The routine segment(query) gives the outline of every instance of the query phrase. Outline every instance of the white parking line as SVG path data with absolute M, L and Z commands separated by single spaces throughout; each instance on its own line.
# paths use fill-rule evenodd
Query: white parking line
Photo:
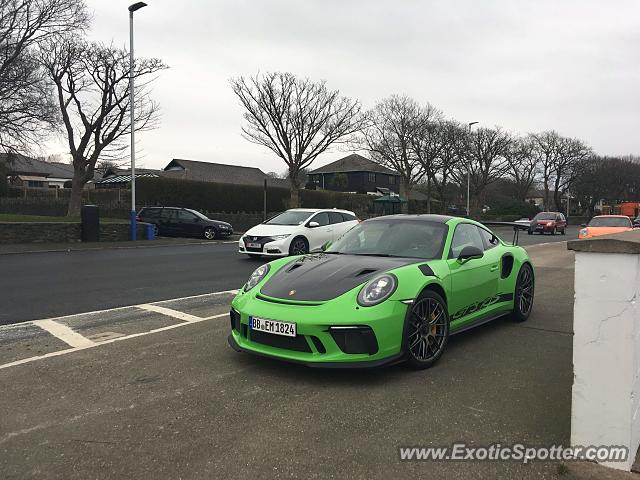
M 158 313 L 188 322 L 192 322 L 202 320 L 202 317 L 199 317 L 175 310 L 168 308 L 150 304 L 143 304 L 136 307 L 144 310 Z
M 79 334 L 67 326 L 51 320 L 37 320 L 32 323 L 37 326 L 66 343 L 70 346 L 76 348 L 82 348 L 94 346 L 96 344 L 87 338 Z
M 189 322 L 179 323 L 163 327 L 144 332 L 137 333 L 115 338 L 98 343 L 91 342 L 91 345 L 81 346 L 49 353 L 38 356 L 31 357 L 0 365 L 0 370 L 44 359 L 68 354 L 117 342 L 169 330 L 200 322 L 227 316 L 229 313 L 224 313 L 205 318 L 207 319 L 200 318 L 197 320 Z
M 228 316 L 227 312 L 203 318 L 158 305 L 159 304 L 183 300 L 228 294 L 234 295 L 238 293 L 237 289 L 221 291 L 157 301 L 149 304 L 138 304 L 86 312 L 64 316 L 23 322 L 15 324 L 0 326 L 0 334 L 4 331 L 33 324 L 72 347 L 67 349 L 27 358 L 0 365 L 0 370 L 44 359 L 58 356 L 104 345 L 181 327 L 187 325 Z M 76 332 L 71 328 L 61 323 L 60 320 L 89 315 L 119 311 L 136 308 L 151 311 L 182 320 L 183 322 L 155 329 L 149 331 L 109 338 L 103 341 L 96 342 Z

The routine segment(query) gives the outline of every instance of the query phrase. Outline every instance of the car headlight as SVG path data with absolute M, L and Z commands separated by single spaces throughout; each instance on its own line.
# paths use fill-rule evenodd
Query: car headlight
M 271 236 L 271 238 L 273 241 L 277 241 L 285 239 L 289 237 L 290 235 L 291 234 L 287 234 L 285 235 L 281 235 Z
M 387 299 L 397 288 L 397 278 L 391 274 L 385 274 L 378 276 L 366 283 L 359 293 L 357 299 L 358 304 L 365 307 L 377 305 Z
M 245 285 L 244 290 L 246 292 L 257 285 L 266 275 L 269 271 L 269 264 L 264 264 L 256 269 L 251 275 L 249 279 Z
M 579 233 L 580 236 L 586 236 L 588 234 L 588 230 L 585 228 L 586 229 L 581 229 Z

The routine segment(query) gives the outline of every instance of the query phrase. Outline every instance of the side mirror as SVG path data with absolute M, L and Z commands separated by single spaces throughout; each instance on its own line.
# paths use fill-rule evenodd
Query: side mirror
M 473 246 L 465 246 L 460 253 L 458 257 L 458 261 L 463 262 L 473 259 L 478 259 L 483 257 L 483 251 L 477 247 Z
M 307 224 L 307 226 L 310 228 L 315 228 L 320 226 L 320 224 L 318 222 L 312 221 Z
M 332 244 L 332 242 L 330 241 L 326 241 L 321 247 L 321 251 L 326 251 Z
M 583 223 L 584 224 L 581 224 L 582 229 L 583 228 L 587 227 L 587 224 Z

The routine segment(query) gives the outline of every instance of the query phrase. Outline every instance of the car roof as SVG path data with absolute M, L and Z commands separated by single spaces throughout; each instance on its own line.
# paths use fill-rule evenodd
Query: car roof
M 347 213 L 355 215 L 354 212 L 348 210 L 332 208 L 311 209 L 309 208 L 295 208 L 293 209 L 289 209 L 286 211 L 296 211 L 312 213 L 319 212 L 327 211 L 328 212 L 334 211 L 335 212 Z
M 593 217 L 594 218 L 622 218 L 629 219 L 629 217 L 624 215 L 598 215 Z
M 398 214 L 394 215 L 391 215 L 376 217 L 366 220 L 369 221 L 383 220 L 400 221 L 428 221 L 440 223 L 446 223 L 453 219 L 464 219 L 461 217 L 454 217 L 445 215 L 429 214 Z

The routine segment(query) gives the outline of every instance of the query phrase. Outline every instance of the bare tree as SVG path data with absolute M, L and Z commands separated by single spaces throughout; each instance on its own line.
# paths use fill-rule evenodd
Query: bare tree
M 422 107 L 414 100 L 406 96 L 393 95 L 378 103 L 372 110 L 368 112 L 369 123 L 363 131 L 361 142 L 361 146 L 369 152 L 373 161 L 398 172 L 400 176 L 400 195 L 407 199 L 413 187 L 424 177 L 425 169 L 417 156 L 412 144 L 423 128 L 424 114 Z
M 433 173 L 431 177 L 431 181 L 435 188 L 441 203 L 440 213 L 446 213 L 450 198 L 451 183 L 455 176 L 455 173 L 459 168 L 464 159 L 464 147 L 466 140 L 466 132 L 463 126 L 454 121 L 446 121 L 438 123 L 438 131 L 440 147 L 439 154 L 434 164 Z
M 127 136 L 131 128 L 129 113 L 129 78 L 130 68 L 128 51 L 96 43 L 90 43 L 68 40 L 63 42 L 50 42 L 43 51 L 41 60 L 54 84 L 59 107 L 68 141 L 74 169 L 68 215 L 77 215 L 80 209 L 81 193 L 85 184 L 93 178 L 96 164 L 99 159 L 120 158 L 127 146 Z M 136 130 L 147 130 L 155 127 L 158 119 L 158 107 L 149 97 L 149 85 L 156 73 L 167 67 L 158 59 L 137 59 L 133 69 L 136 83 L 135 109 L 136 113 Z
M 427 212 L 431 214 L 432 186 L 437 169 L 437 162 L 440 156 L 443 145 L 441 131 L 442 113 L 430 104 L 422 108 L 421 117 L 416 133 L 410 139 L 411 148 L 418 161 L 424 170 L 427 190 Z
M 543 205 L 545 210 L 548 211 L 550 206 L 550 191 L 553 180 L 554 172 L 554 165 L 559 161 L 561 137 L 556 131 L 551 130 L 535 134 L 531 134 L 530 137 L 533 143 L 533 147 L 532 154 L 536 157 L 536 161 L 539 165 L 543 188 Z
M 0 148 L 5 151 L 28 151 L 34 143 L 41 139 L 53 125 L 57 118 L 57 111 L 48 80 L 37 59 L 37 51 L 42 42 L 72 31 L 85 29 L 89 20 L 83 0 L 0 0 Z
M 308 79 L 299 78 L 290 73 L 275 72 L 255 76 L 251 78 L 239 77 L 230 79 L 231 87 L 245 109 L 244 116 L 246 123 L 242 128 L 243 136 L 251 142 L 268 148 L 286 162 L 291 190 L 290 207 L 299 207 L 299 191 L 301 187 L 300 172 L 309 167 L 318 156 L 334 145 L 348 142 L 353 134 L 362 128 L 363 120 L 359 102 L 341 96 L 338 90 L 329 90 L 324 82 L 313 82 Z
M 123 164 L 112 159 L 107 159 L 102 160 L 98 160 L 94 169 L 94 172 L 98 173 L 102 176 L 110 169 L 115 169 L 120 168 Z
M 558 153 L 552 170 L 554 181 L 554 203 L 557 211 L 562 211 L 562 196 L 566 194 L 571 187 L 579 171 L 578 167 L 581 162 L 591 157 L 593 152 L 585 143 L 578 139 L 562 137 L 559 144 Z
M 531 136 L 523 138 L 514 138 L 512 143 L 506 151 L 505 157 L 509 166 L 508 174 L 514 182 L 516 198 L 521 201 L 525 201 L 539 174 L 539 157 L 534 154 L 535 143 Z
M 480 128 L 466 136 L 467 140 L 464 144 L 464 161 L 459 163 L 454 173 L 459 184 L 466 184 L 467 170 L 470 174 L 470 190 L 473 208 L 479 208 L 484 201 L 484 191 L 488 185 L 505 176 L 509 169 L 509 163 L 505 160 L 512 141 L 511 135 L 497 127 L 492 129 L 488 128 Z

